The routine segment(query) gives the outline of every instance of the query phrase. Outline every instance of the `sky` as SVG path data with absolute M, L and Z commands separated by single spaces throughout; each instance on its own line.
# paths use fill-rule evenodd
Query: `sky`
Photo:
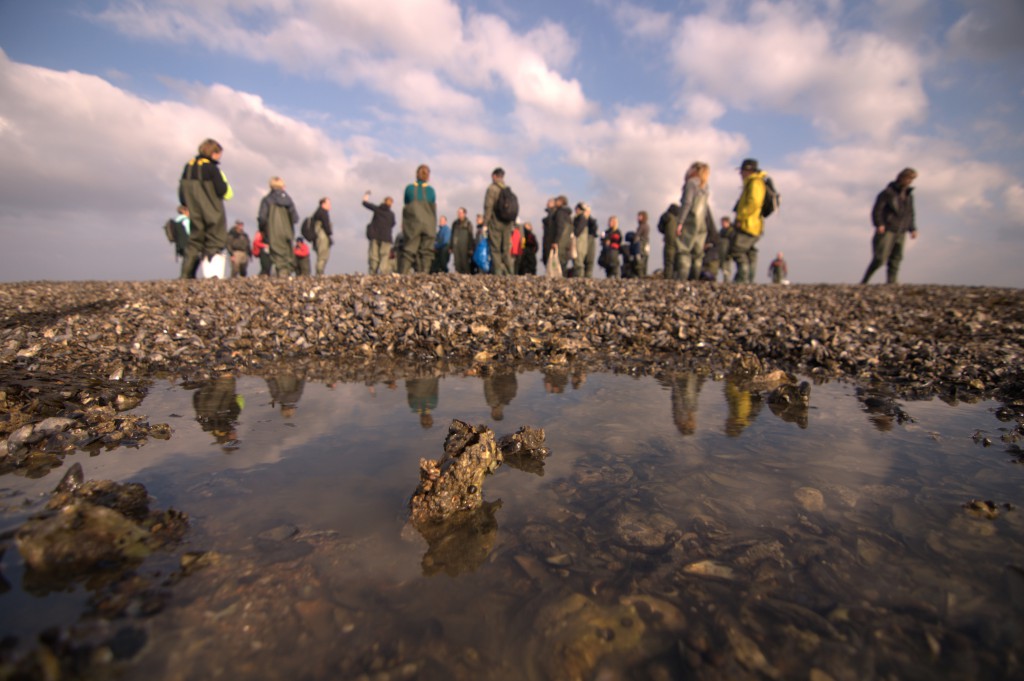
M 685 169 L 697 159 L 711 164 L 711 202 L 716 218 L 729 214 L 740 192 L 739 162 L 756 157 L 782 195 L 782 209 L 768 220 L 760 245 L 759 282 L 776 252 L 784 251 L 793 283 L 856 283 L 870 260 L 870 211 L 876 195 L 905 167 L 914 167 L 918 238 L 908 242 L 901 282 L 1024 287 L 1024 2 L 1009 0 L 568 1 L 454 0 L 0 0 L 0 281 L 174 278 L 179 270 L 161 225 L 175 213 L 180 170 L 205 137 L 217 139 L 225 148 L 221 165 L 236 194 L 227 204 L 229 223 L 241 218 L 250 234 L 270 176 L 283 177 L 301 215 L 313 213 L 321 196 L 331 197 L 335 239 L 327 274 L 366 271 L 364 192 L 399 198 L 421 162 L 430 165 L 440 211 L 452 220 L 460 205 L 477 214 L 493 169 L 500 165 L 520 200 L 521 218 L 539 226 L 548 196 L 588 202 L 602 227 L 615 214 L 627 233 L 641 209 L 656 219 L 680 194 Z M 662 240 L 654 231 L 651 270 L 661 267 Z

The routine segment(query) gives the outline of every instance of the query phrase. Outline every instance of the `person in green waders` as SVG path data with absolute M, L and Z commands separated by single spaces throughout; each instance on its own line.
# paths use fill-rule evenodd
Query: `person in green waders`
M 190 222 L 189 240 L 185 250 L 180 275 L 182 279 L 195 278 L 198 265 L 203 257 L 211 258 L 225 249 L 227 241 L 227 229 L 224 201 L 233 198 L 233 190 L 218 165 L 224 149 L 216 140 L 207 138 L 198 146 L 198 154 L 185 165 L 179 184 L 179 203 L 187 208 Z
M 436 195 L 434 189 L 429 185 L 430 169 L 425 163 L 416 169 L 416 181 L 406 187 L 404 197 L 404 206 L 402 214 L 402 231 L 404 241 L 399 268 L 399 274 L 406 274 L 411 270 L 425 273 L 429 271 L 434 255 L 434 242 L 437 230 L 437 216 Z

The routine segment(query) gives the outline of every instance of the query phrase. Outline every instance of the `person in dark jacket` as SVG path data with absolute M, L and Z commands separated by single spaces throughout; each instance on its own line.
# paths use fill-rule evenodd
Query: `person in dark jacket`
M 465 207 L 460 207 L 457 212 L 458 217 L 451 225 L 452 230 L 450 244 L 450 249 L 453 256 L 455 271 L 460 274 L 471 274 L 472 257 L 474 249 L 474 231 L 472 223 L 468 219 Z
M 553 220 L 554 213 L 556 207 L 554 198 L 549 198 L 546 204 L 545 216 L 542 220 L 542 246 L 541 253 L 543 265 L 547 266 L 551 247 L 556 241 L 556 232 Z
M 587 223 L 587 228 L 584 238 L 587 244 L 586 252 L 583 261 L 583 265 L 582 276 L 586 278 L 592 278 L 594 265 L 599 257 L 598 249 L 599 235 L 599 226 L 596 219 L 591 215 L 591 207 L 585 203 L 584 213 Z
M 269 245 L 272 262 L 277 276 L 289 276 L 296 272 L 296 263 L 293 251 L 294 225 L 298 222 L 299 217 L 292 199 L 285 190 L 285 184 L 282 178 L 275 176 L 269 180 L 270 192 L 261 200 L 258 216 L 259 229 L 264 235 L 264 239 Z
M 875 230 L 872 242 L 873 258 L 861 280 L 861 284 L 867 284 L 874 272 L 884 264 L 887 268 L 887 283 L 897 283 L 898 271 L 903 255 L 903 250 L 906 234 L 910 233 L 911 239 L 916 239 L 917 233 L 911 184 L 917 178 L 917 172 L 911 168 L 905 168 L 899 174 L 877 197 L 872 212 L 872 220 Z
M 374 205 L 369 202 L 370 193 L 368 190 L 364 195 L 362 200 L 363 206 L 374 213 L 371 221 L 367 226 L 366 235 L 369 242 L 368 263 L 368 270 L 370 274 L 385 274 L 391 271 L 391 258 L 392 230 L 396 223 L 396 219 L 392 209 L 393 201 L 392 197 L 386 197 L 380 205 Z
M 237 277 L 247 277 L 247 268 L 251 246 L 249 237 L 244 230 L 244 223 L 240 220 L 236 220 L 228 236 L 227 244 L 230 255 L 232 278 Z
M 333 231 L 329 212 L 331 208 L 331 201 L 327 196 L 320 200 L 317 210 L 312 215 L 315 237 L 313 244 L 317 254 L 316 265 L 316 274 L 320 276 L 324 275 L 326 266 L 330 255 L 330 249 L 333 244 Z
M 555 237 L 555 242 L 558 246 L 557 252 L 563 276 L 568 277 L 568 262 L 571 258 L 571 245 L 574 238 L 574 227 L 572 217 L 572 210 L 569 206 L 567 196 L 561 195 L 555 199 L 555 209 L 552 215 L 552 221 Z
M 537 254 L 539 246 L 535 235 L 531 223 L 527 222 L 523 226 L 523 252 L 519 262 L 518 274 L 523 275 L 536 275 L 537 271 Z
M 590 207 L 584 202 L 578 202 L 575 208 L 573 220 L 573 233 L 575 237 L 577 256 L 574 260 L 573 272 L 575 277 L 580 278 L 584 277 L 586 272 L 585 263 L 589 255 L 588 251 L 589 241 L 588 221 L 590 213 Z
M 659 232 L 664 235 L 663 250 L 663 270 L 662 275 L 664 279 L 675 279 L 674 270 L 677 251 L 677 244 L 676 233 L 679 226 L 679 219 L 681 212 L 681 206 L 677 203 L 673 203 L 661 214 L 657 227 Z
M 226 218 L 223 201 L 232 199 L 233 191 L 218 165 L 224 148 L 214 139 L 206 139 L 198 146 L 198 155 L 186 164 L 179 183 L 179 203 L 189 210 L 190 227 L 189 240 L 182 263 L 180 278 L 195 278 L 198 265 L 202 257 L 211 258 L 225 249 L 227 238 Z

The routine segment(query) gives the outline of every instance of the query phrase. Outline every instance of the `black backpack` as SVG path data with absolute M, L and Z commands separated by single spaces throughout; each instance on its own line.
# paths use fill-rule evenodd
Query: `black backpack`
M 762 218 L 766 218 L 776 212 L 780 206 L 781 202 L 781 196 L 777 191 L 770 177 L 765 176 L 764 181 L 766 191 L 764 201 L 762 205 L 761 214 Z
M 300 233 L 305 240 L 311 244 L 315 242 L 316 235 L 315 228 L 312 216 L 309 216 L 304 219 L 301 224 Z
M 514 222 L 518 216 L 519 206 L 518 199 L 509 186 L 503 186 L 494 205 L 494 214 L 500 222 L 507 223 Z
M 173 218 L 167 220 L 164 224 L 165 235 L 169 243 L 176 243 L 176 223 Z

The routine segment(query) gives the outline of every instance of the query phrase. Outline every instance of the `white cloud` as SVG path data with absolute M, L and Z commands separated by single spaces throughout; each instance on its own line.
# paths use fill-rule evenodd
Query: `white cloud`
M 368 3 L 357 0 L 297 0 L 288 4 L 273 0 L 198 4 L 191 0 L 165 0 L 153 3 L 118 3 L 97 16 L 125 34 L 169 41 L 197 40 L 208 49 L 238 55 L 255 61 L 275 63 L 285 70 L 303 73 L 328 73 L 340 84 L 360 83 L 394 99 L 398 105 L 410 112 L 451 110 L 477 115 L 480 111 L 476 98 L 458 88 L 493 87 L 494 78 L 507 87 L 519 105 L 537 107 L 552 115 L 580 117 L 589 109 L 579 82 L 561 77 L 552 64 L 565 65 L 574 53 L 572 41 L 561 27 L 546 21 L 523 37 L 514 34 L 506 21 L 492 14 L 473 13 L 464 22 L 458 5 L 450 0 L 424 0 L 414 3 L 392 0 Z M 203 26 L 217 26 L 216 31 L 205 30 Z
M 732 21 L 707 14 L 686 17 L 674 45 L 676 65 L 686 79 L 687 87 L 743 109 L 764 109 L 809 116 L 818 127 L 834 136 L 864 135 L 880 139 L 890 137 L 905 123 L 921 119 L 928 105 L 921 83 L 921 64 L 914 52 L 878 34 L 840 30 L 826 19 L 804 13 L 793 3 L 769 4 L 761 1 L 752 3 L 746 21 Z

